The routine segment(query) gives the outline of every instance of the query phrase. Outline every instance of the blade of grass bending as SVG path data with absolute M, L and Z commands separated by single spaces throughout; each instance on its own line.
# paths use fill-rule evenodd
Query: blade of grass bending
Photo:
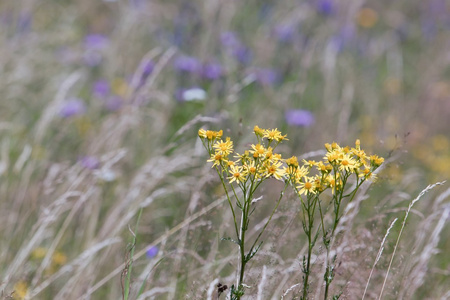
M 381 243 L 380 248 L 377 254 L 375 261 L 371 270 L 369 276 L 362 298 L 362 300 L 364 300 L 369 284 L 371 278 L 376 265 L 381 257 L 381 255 L 384 249 L 384 245 L 387 238 L 389 234 L 391 229 L 398 219 L 399 218 L 395 218 L 391 223 L 388 229 L 387 230 L 385 235 Z
M 162 258 L 158 260 L 148 273 L 144 280 L 143 281 L 137 295 L 137 298 L 138 300 L 141 299 L 140 297 L 142 294 L 144 290 L 145 286 L 145 284 L 148 278 L 152 272 L 165 258 L 166 257 L 162 257 Z
M 132 233 L 133 237 L 129 260 L 129 266 L 128 268 L 124 286 L 124 294 L 123 296 L 124 300 L 128 300 L 130 290 L 131 280 L 132 267 L 133 261 L 133 257 L 136 244 L 137 236 L 137 234 L 131 231 L 131 228 L 130 231 Z M 137 220 L 135 228 L 136 233 L 137 231 L 140 220 L 142 214 L 143 208 L 140 208 L 139 211 Z
M 420 192 L 419 194 L 409 205 L 402 223 L 402 226 L 399 233 L 389 264 L 385 278 L 378 299 L 380 300 L 382 296 L 392 264 L 396 251 L 398 247 L 401 236 L 406 223 L 406 221 L 410 211 L 415 203 L 426 193 L 438 185 L 442 185 L 447 181 L 442 181 L 444 182 L 438 182 L 432 185 L 428 185 L 425 189 Z

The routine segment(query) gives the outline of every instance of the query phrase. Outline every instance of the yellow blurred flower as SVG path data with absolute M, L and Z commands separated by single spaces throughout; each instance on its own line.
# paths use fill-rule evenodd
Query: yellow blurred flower
M 13 299 L 20 300 L 24 299 L 27 297 L 28 293 L 28 283 L 22 280 L 19 280 L 14 286 L 14 288 Z
M 126 97 L 129 89 L 129 87 L 127 83 L 124 79 L 120 78 L 115 78 L 112 82 L 111 87 L 112 91 L 117 95 L 122 97 Z
M 254 125 L 254 132 L 257 136 L 262 137 L 264 134 L 264 130 L 260 128 L 256 125 L 255 127 Z
M 286 160 L 286 164 L 289 166 L 297 167 L 299 166 L 297 157 L 295 156 L 293 156 L 287 159 Z
M 31 256 L 34 259 L 43 259 L 47 253 L 47 249 L 43 247 L 39 247 L 37 248 L 36 248 L 32 251 Z
M 60 266 L 64 265 L 67 261 L 67 257 L 64 253 L 57 251 L 53 254 L 52 259 L 52 263 L 56 265 Z
M 370 8 L 362 8 L 358 13 L 356 19 L 357 23 L 362 27 L 367 28 L 371 28 L 375 26 L 378 21 L 378 13 L 374 10 Z

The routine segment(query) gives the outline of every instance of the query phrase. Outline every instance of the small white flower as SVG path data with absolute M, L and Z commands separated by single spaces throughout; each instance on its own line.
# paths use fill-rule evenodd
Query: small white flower
M 183 92 L 182 97 L 185 101 L 196 101 L 194 100 L 202 101 L 206 99 L 206 93 L 203 89 L 199 88 L 192 88 Z
M 116 173 L 109 169 L 103 168 L 99 170 L 95 170 L 94 173 L 98 178 L 106 182 L 110 182 L 115 180 L 117 177 Z

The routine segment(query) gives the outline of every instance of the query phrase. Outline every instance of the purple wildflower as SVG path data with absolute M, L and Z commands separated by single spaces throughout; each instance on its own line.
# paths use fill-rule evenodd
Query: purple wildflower
M 213 80 L 219 79 L 223 74 L 223 69 L 221 65 L 217 63 L 208 63 L 204 65 L 202 69 L 202 74 L 201 74 L 204 79 Z
M 302 127 L 309 127 L 314 124 L 315 120 L 314 116 L 310 111 L 298 109 L 293 109 L 285 112 L 285 119 L 288 125 Z
M 98 169 L 100 166 L 100 162 L 96 157 L 92 156 L 85 156 L 79 159 L 79 163 L 85 168 L 92 170 Z
M 60 111 L 60 116 L 64 118 L 68 118 L 73 116 L 80 115 L 84 114 L 86 111 L 86 106 L 82 100 L 77 98 L 72 98 L 64 103 Z
M 94 81 L 93 89 L 93 93 L 96 97 L 100 98 L 104 98 L 108 96 L 110 93 L 111 87 L 110 89 L 110 84 L 107 80 L 103 79 L 100 79 L 95 82 Z
M 335 11 L 335 6 L 332 0 L 318 0 L 316 4 L 316 7 L 317 11 L 323 15 L 327 16 L 332 15 Z
M 276 84 L 280 79 L 280 76 L 277 71 L 270 69 L 257 69 L 255 72 L 256 81 L 261 85 L 264 86 L 268 86 Z
M 146 256 L 147 258 L 151 258 L 155 257 L 158 253 L 159 252 L 159 248 L 157 246 L 153 246 L 149 248 L 146 252 Z
M 247 47 L 243 45 L 239 47 L 232 52 L 233 56 L 242 64 L 249 64 L 251 61 L 253 57 L 253 54 L 251 50 Z
M 242 44 L 241 42 L 235 33 L 233 32 L 227 31 L 229 32 L 223 32 L 220 37 L 221 42 L 223 46 L 229 49 L 233 50 L 239 48 Z
M 180 56 L 175 60 L 174 64 L 174 68 L 179 71 L 184 72 L 193 73 L 197 73 L 201 71 L 202 66 L 199 60 L 193 57 L 187 56 Z
M 103 49 L 108 45 L 109 41 L 107 37 L 103 35 L 99 34 L 90 34 L 85 36 L 84 43 L 86 49 L 91 49 L 98 50 Z

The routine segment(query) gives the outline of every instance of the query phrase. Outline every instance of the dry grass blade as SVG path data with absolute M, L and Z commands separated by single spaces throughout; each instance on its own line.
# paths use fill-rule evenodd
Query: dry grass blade
M 439 185 L 444 185 L 445 181 L 441 182 L 438 182 L 434 184 L 430 185 L 429 185 L 423 190 L 419 193 L 419 194 L 409 205 L 402 223 L 402 226 L 399 233 L 389 264 L 380 293 L 378 299 L 382 299 L 381 298 L 383 294 L 392 264 L 396 251 L 398 247 L 401 236 L 404 228 L 406 224 L 406 221 L 410 211 L 415 203 L 426 193 L 431 190 L 435 187 Z

